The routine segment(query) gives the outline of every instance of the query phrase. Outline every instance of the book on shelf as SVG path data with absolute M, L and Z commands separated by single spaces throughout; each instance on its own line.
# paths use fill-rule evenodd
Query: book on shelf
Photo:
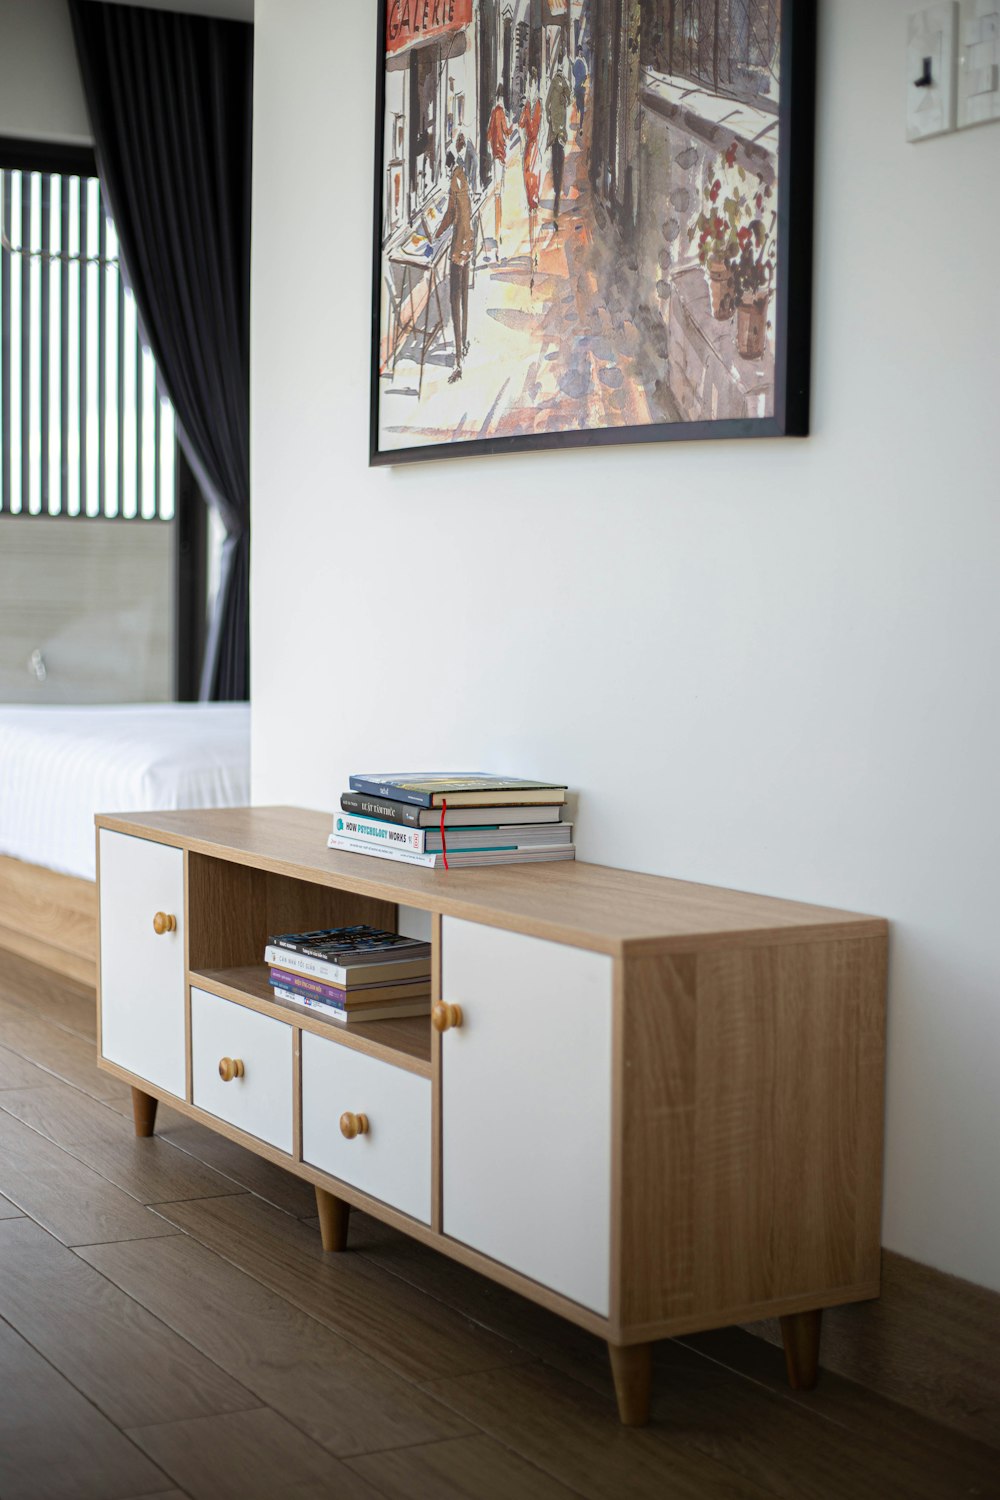
M 417 999 L 428 990 L 429 978 L 425 975 L 397 982 L 358 985 L 351 988 L 330 985 L 312 977 L 279 967 L 271 967 L 269 973 L 269 982 L 273 988 L 277 985 L 343 1007 L 400 1000 Z
M 447 856 L 447 866 L 453 868 L 467 868 L 514 864 L 567 861 L 575 859 L 575 845 L 571 844 L 549 845 L 532 848 L 451 851 L 450 846 Z M 445 855 L 441 853 L 420 853 L 399 848 L 376 847 L 331 834 L 328 838 L 328 847 L 339 851 L 414 865 L 430 869 L 445 869 Z
M 273 944 L 267 944 L 264 955 L 264 962 L 271 967 L 282 968 L 298 974 L 313 977 L 335 988 L 352 989 L 374 983 L 392 983 L 407 979 L 428 977 L 430 973 L 429 944 L 418 945 L 428 951 L 411 959 L 404 957 L 382 963 L 339 962 L 295 951 Z
M 487 821 L 477 826 L 447 830 L 444 840 L 440 828 L 414 829 L 376 819 L 355 817 L 342 813 L 334 816 L 333 833 L 340 838 L 371 847 L 408 850 L 415 853 L 441 853 L 446 845 L 449 856 L 452 852 L 519 848 L 568 844 L 572 842 L 572 824 L 566 823 L 537 825 L 491 824 Z
M 429 991 L 424 999 L 410 1002 L 397 1002 L 355 1009 L 349 1009 L 326 1003 L 314 997 L 304 996 L 298 992 L 274 986 L 274 992 L 276 999 L 296 1005 L 310 1012 L 343 1024 L 354 1024 L 429 1015 L 431 1009 Z
M 427 808 L 357 792 L 344 792 L 341 797 L 341 810 L 353 816 L 375 818 L 414 828 L 441 828 L 442 809 Z M 563 804 L 541 804 L 534 806 L 516 804 L 511 806 L 490 806 L 488 821 L 495 825 L 515 824 L 519 825 L 559 823 Z M 483 821 L 483 806 L 463 807 L 453 806 L 451 801 L 443 814 L 445 830 L 475 825 Z
M 567 786 L 517 778 L 502 777 L 480 772 L 448 773 L 426 773 L 368 773 L 351 775 L 349 779 L 350 790 L 426 808 L 440 807 L 445 799 L 451 806 L 460 807 L 522 804 L 561 804 L 565 802 Z
M 426 940 L 410 938 L 395 932 L 374 928 L 365 924 L 357 924 L 347 927 L 273 935 L 268 938 L 268 944 L 301 954 L 347 965 L 384 962 L 393 957 L 413 958 L 430 954 L 430 945 Z
M 388 821 L 355 816 L 341 812 L 333 818 L 333 833 L 339 837 L 365 844 L 392 849 L 397 848 L 419 853 L 424 853 L 425 830 L 407 827 Z

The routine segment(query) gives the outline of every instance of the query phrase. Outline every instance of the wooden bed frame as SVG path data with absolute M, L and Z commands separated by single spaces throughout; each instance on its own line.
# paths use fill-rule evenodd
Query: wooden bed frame
M 8 856 L 0 856 L 0 947 L 67 977 L 96 988 L 97 936 L 97 882 L 61 874 Z

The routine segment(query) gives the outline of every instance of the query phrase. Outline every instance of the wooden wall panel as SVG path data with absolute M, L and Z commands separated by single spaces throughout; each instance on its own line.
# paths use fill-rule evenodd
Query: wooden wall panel
M 97 883 L 60 874 L 4 855 L 0 859 L 0 947 L 87 984 L 95 984 L 97 943 Z

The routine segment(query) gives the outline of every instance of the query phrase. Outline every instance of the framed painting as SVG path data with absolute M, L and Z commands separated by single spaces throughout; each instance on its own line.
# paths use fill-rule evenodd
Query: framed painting
M 379 0 L 370 462 L 390 464 L 473 454 L 631 442 L 807 435 L 809 418 L 816 0 Z M 400 119 L 409 123 L 400 151 Z

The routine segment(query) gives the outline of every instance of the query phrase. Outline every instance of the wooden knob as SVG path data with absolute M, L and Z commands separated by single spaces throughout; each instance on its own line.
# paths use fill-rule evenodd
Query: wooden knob
M 177 926 L 176 917 L 172 915 L 161 912 L 157 912 L 153 919 L 153 924 L 154 932 L 158 935 L 164 935 L 165 933 L 175 931 Z
M 369 1124 L 368 1117 L 363 1113 L 356 1114 L 351 1112 L 344 1112 L 340 1118 L 340 1129 L 342 1134 L 346 1139 L 350 1140 L 369 1132 Z
M 442 1002 L 437 1002 L 432 1009 L 432 1024 L 437 1031 L 442 1033 L 450 1029 L 461 1027 L 464 1019 L 462 1009 L 459 1005 Z
M 243 1060 L 225 1057 L 220 1060 L 218 1071 L 221 1079 L 227 1083 L 236 1078 L 244 1078 L 245 1070 Z

